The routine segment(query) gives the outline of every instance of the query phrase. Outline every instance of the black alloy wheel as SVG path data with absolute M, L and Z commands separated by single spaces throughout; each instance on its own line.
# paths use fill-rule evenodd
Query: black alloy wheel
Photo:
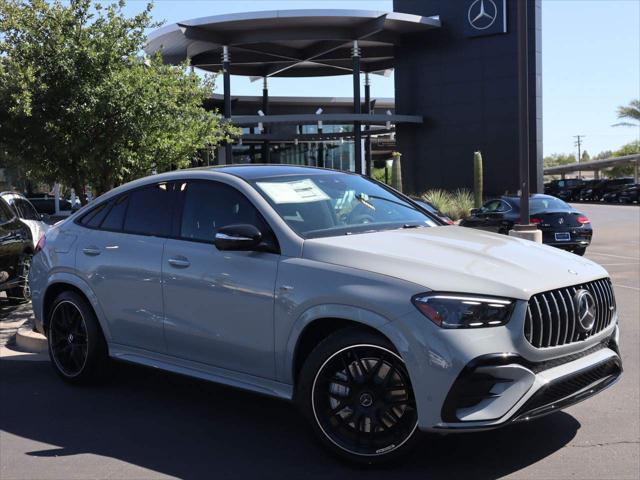
M 312 425 L 325 445 L 344 457 L 362 463 L 375 463 L 396 457 L 409 449 L 410 440 L 416 438 L 418 418 L 415 400 L 408 373 L 402 359 L 385 341 L 367 333 L 362 340 L 376 338 L 375 342 L 356 342 L 340 348 L 329 348 L 332 352 L 328 355 L 324 354 L 307 393 L 310 404 Z M 335 345 L 334 335 L 319 345 L 318 350 L 328 340 Z M 311 363 L 315 363 L 314 354 L 323 352 L 314 351 L 310 357 Z M 308 370 L 306 365 L 303 374 Z
M 49 333 L 52 357 L 58 368 L 63 374 L 69 377 L 74 377 L 82 372 L 87 360 L 89 344 L 86 325 L 82 314 L 77 306 L 69 301 L 63 301 L 58 303 L 52 313 L 50 322 Z
M 108 351 L 106 342 L 94 311 L 86 299 L 74 291 L 65 291 L 58 295 L 51 308 L 46 326 L 50 359 L 55 370 L 65 381 L 76 384 L 88 383 L 102 377 L 108 365 Z

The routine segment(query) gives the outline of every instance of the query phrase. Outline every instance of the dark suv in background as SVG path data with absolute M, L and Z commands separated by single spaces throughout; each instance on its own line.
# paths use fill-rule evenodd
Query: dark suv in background
M 575 191 L 584 185 L 584 180 L 576 178 L 574 179 L 566 179 L 554 180 L 546 184 L 545 183 L 544 194 L 551 195 L 557 197 L 565 201 L 571 201 L 575 200 L 574 195 Z
M 603 201 L 606 194 L 614 192 L 630 185 L 634 184 L 634 179 L 630 177 L 623 178 L 609 179 L 601 180 L 596 183 L 590 188 L 586 189 L 582 194 L 580 200 L 585 201 Z
M 20 220 L 4 199 L 0 198 L 0 292 L 5 292 L 11 302 L 22 302 L 30 299 L 30 291 L 27 280 L 34 248 L 29 227 Z

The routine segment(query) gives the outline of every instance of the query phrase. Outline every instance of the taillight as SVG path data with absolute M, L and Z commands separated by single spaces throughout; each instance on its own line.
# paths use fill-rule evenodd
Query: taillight
M 590 223 L 590 221 L 588 217 L 584 216 L 578 216 L 577 221 L 581 224 L 586 224 Z
M 532 217 L 531 219 L 530 217 L 530 223 L 533 224 L 540 224 L 542 223 L 542 219 L 536 217 Z
M 39 240 L 35 248 L 35 253 L 37 253 L 44 249 L 46 242 L 46 235 L 43 234 Z

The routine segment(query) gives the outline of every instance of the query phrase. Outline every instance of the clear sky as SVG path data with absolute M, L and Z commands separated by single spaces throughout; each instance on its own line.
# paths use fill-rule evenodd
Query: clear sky
M 640 138 L 640 128 L 612 127 L 617 121 L 615 112 L 617 106 L 627 104 L 632 98 L 640 98 L 640 0 L 543 0 L 543 96 L 544 154 L 575 152 L 573 135 L 584 134 L 583 148 L 593 155 L 603 150 L 613 150 L 623 144 Z M 256 0 L 252 1 L 230 0 L 155 0 L 154 18 L 171 23 L 196 17 L 227 13 L 266 10 L 307 8 L 344 8 L 392 11 L 392 0 Z M 350 96 L 352 92 L 351 77 L 345 76 L 317 79 L 271 79 L 270 95 L 327 96 Z M 243 77 L 232 77 L 232 93 L 242 95 L 261 95 L 261 82 L 251 83 Z M 393 97 L 393 77 L 386 78 L 374 76 L 372 83 L 372 96 Z M 127 12 L 133 14 L 147 3 L 143 0 L 128 0 Z

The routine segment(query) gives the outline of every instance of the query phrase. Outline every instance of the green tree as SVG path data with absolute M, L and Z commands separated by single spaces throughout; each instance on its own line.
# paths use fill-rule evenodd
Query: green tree
M 571 154 L 562 154 L 557 153 L 544 157 L 543 161 L 544 163 L 544 167 L 548 168 L 556 166 L 568 165 L 569 164 L 576 163 L 576 159 L 575 155 Z
M 584 150 L 581 155 L 581 160 L 579 160 L 583 163 L 588 162 L 592 159 L 591 158 L 589 154 L 586 150 Z
M 151 21 L 151 4 L 135 17 L 125 17 L 123 0 L 105 7 L 90 0 L 48 1 L 42 0 L 0 0 L 0 103 L 0 147 L 31 179 L 48 182 L 59 181 L 81 192 L 88 183 L 99 194 L 119 184 L 147 174 L 188 166 L 200 150 L 220 143 L 239 131 L 203 109 L 203 101 L 213 93 L 215 77 L 200 77 L 183 66 L 179 67 L 164 65 L 159 57 L 145 58 L 139 56 L 145 41 L 144 30 L 159 26 Z
M 605 170 L 605 174 L 610 178 L 629 176 L 633 175 L 634 169 L 633 163 L 629 162 L 629 163 L 618 165 L 609 169 Z M 611 157 L 617 157 L 631 155 L 640 153 L 640 141 L 637 140 L 626 144 L 612 154 Z
M 624 106 L 619 106 L 617 110 L 617 118 L 625 120 L 631 120 L 631 122 L 627 121 L 623 121 L 616 124 L 613 126 L 627 126 L 636 127 L 640 126 L 640 99 L 633 99 L 628 105 Z

